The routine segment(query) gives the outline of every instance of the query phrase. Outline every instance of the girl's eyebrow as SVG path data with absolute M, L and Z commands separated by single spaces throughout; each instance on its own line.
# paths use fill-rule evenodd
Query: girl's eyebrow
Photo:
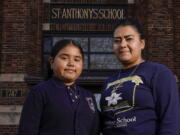
M 66 53 L 63 53 L 58 56 L 70 56 L 70 55 Z M 82 56 L 78 55 L 73 55 L 77 58 L 82 58 Z
M 60 56 L 69 56 L 69 55 L 65 53 L 61 53 L 61 54 L 58 55 Z

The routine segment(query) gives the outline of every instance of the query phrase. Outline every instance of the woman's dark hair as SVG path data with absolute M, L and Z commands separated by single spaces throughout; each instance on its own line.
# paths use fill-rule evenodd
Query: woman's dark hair
M 56 44 L 52 47 L 50 56 L 54 59 L 58 53 L 58 52 L 64 48 L 69 45 L 72 45 L 78 48 L 82 56 L 82 57 L 84 61 L 84 53 L 82 47 L 81 48 L 80 44 L 73 40 L 64 39 L 62 40 L 61 40 L 55 43 Z M 47 71 L 48 69 L 47 73 L 46 78 L 45 76 L 46 80 L 50 78 L 51 76 L 52 78 L 53 73 L 53 69 L 52 71 L 49 61 L 47 64 Z
M 130 18 L 128 18 L 120 20 L 116 26 L 115 26 L 113 31 L 114 33 L 116 29 L 121 26 L 131 26 L 135 28 L 140 35 L 141 40 L 142 39 L 145 39 L 145 36 L 141 25 L 138 21 L 138 20 Z

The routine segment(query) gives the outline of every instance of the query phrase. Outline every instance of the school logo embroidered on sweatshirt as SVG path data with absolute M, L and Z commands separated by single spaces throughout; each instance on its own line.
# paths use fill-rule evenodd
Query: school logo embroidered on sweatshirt
M 112 93 L 111 96 L 105 98 L 105 100 L 109 101 L 108 102 L 108 106 L 110 106 L 112 103 L 112 105 L 116 105 L 118 102 L 118 100 L 122 100 L 122 97 L 120 97 L 121 93 L 117 94 L 118 93 Z

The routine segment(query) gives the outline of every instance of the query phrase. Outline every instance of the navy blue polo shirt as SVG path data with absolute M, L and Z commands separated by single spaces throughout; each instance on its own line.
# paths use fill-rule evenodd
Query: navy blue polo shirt
M 74 104 L 71 100 L 75 98 L 75 94 L 71 97 L 67 87 L 60 80 L 56 78 L 51 78 L 50 80 L 41 83 L 32 88 L 26 98 L 24 103 L 20 121 L 19 130 L 19 135 L 98 135 L 99 129 L 99 117 L 97 108 L 96 103 L 94 97 L 92 93 L 80 87 L 75 84 L 72 86 L 76 86 L 76 90 L 78 90 L 74 92 L 79 96 L 75 102 L 75 109 L 73 108 Z

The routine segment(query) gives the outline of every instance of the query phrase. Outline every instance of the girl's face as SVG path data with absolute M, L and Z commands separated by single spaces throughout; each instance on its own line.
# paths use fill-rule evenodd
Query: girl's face
M 115 54 L 120 62 L 123 64 L 124 68 L 128 68 L 138 64 L 142 62 L 143 60 L 141 54 L 141 53 L 145 46 L 145 41 L 142 39 L 140 39 L 140 35 L 139 34 L 133 26 L 119 26 L 114 32 L 114 38 L 113 47 Z
M 82 54 L 80 52 L 79 48 L 78 48 L 71 44 L 68 45 L 59 51 L 57 55 L 56 55 L 54 59 L 52 57 L 50 60 L 51 67 L 53 71 L 55 76 L 57 77 L 65 83 L 65 85 L 70 85 L 74 83 L 75 81 L 80 75 L 82 71 L 83 67 L 83 61 Z

